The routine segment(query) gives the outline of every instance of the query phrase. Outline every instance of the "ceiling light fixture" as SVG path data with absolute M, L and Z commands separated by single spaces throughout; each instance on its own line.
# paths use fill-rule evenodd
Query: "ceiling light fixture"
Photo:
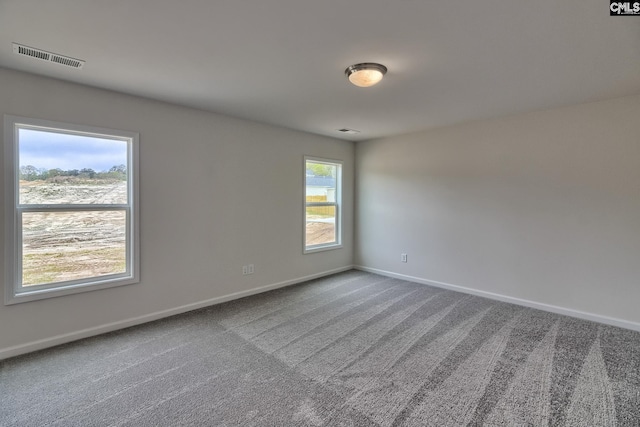
M 362 63 L 358 64 L 352 65 L 345 70 L 345 74 L 351 83 L 360 87 L 370 87 L 380 82 L 387 71 L 387 68 L 383 65 L 375 63 Z

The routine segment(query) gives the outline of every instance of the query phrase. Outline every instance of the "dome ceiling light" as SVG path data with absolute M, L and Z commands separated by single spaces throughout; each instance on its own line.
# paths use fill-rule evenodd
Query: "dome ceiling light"
M 345 70 L 345 74 L 351 83 L 360 87 L 370 87 L 380 82 L 387 71 L 387 68 L 383 65 L 375 63 L 362 63 L 358 64 L 352 65 Z

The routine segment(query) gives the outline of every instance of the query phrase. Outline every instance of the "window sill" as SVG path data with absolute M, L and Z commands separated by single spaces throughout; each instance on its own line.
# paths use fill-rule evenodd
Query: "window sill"
M 139 283 L 139 280 L 135 277 L 118 278 L 108 279 L 86 283 L 72 284 L 65 286 L 61 286 L 53 288 L 43 289 L 28 290 L 17 293 L 12 292 L 7 294 L 5 300 L 5 305 L 12 305 L 27 302 L 87 292 Z
M 304 249 L 303 254 L 307 254 L 326 251 L 343 248 L 343 244 L 328 244 L 326 245 L 321 245 L 309 247 Z

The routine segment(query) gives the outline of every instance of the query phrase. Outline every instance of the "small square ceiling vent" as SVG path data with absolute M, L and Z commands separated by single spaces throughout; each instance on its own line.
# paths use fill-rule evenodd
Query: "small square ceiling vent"
M 59 64 L 65 66 L 78 69 L 82 69 L 85 63 L 85 61 L 38 49 L 14 43 L 13 44 L 13 49 L 14 53 L 45 61 Z
M 342 129 L 338 129 L 338 133 L 339 132 L 346 134 L 350 134 L 352 135 L 360 133 L 360 131 L 352 129 L 346 128 L 340 128 Z

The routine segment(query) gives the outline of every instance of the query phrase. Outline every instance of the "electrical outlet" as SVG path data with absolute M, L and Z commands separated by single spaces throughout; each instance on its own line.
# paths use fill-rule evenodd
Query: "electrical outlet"
M 248 264 L 250 265 L 244 265 L 242 268 L 242 275 L 249 275 L 254 274 L 254 265 L 252 264 Z
M 406 263 L 407 263 L 407 255 L 406 253 L 402 253 L 401 256 L 401 262 Z

